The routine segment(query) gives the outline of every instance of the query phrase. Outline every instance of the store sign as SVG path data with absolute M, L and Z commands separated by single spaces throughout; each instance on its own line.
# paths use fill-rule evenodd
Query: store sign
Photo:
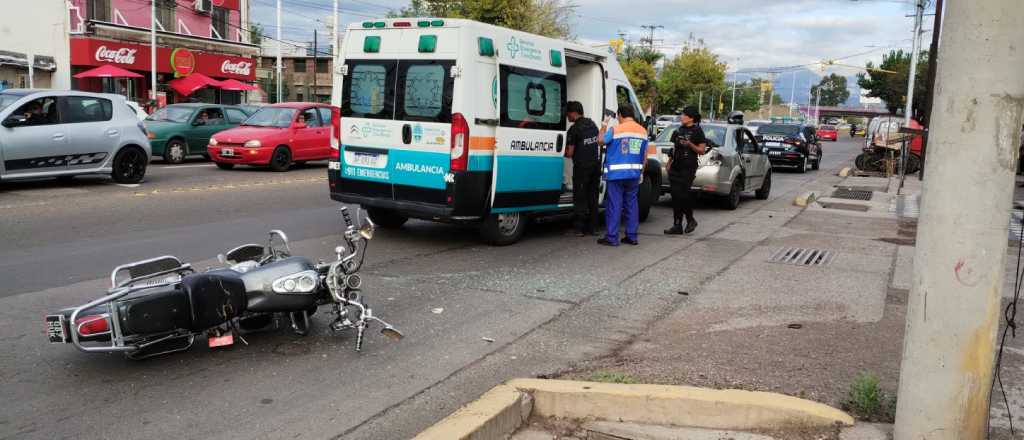
M 130 65 L 135 63 L 137 49 L 133 49 L 125 47 L 111 49 L 104 45 L 99 47 L 98 47 L 95 53 L 95 59 L 96 61 Z
M 171 51 L 170 62 L 175 77 L 184 77 L 194 73 L 196 66 L 196 58 L 194 54 L 187 49 L 182 48 L 178 48 Z
M 225 60 L 221 65 L 221 73 L 249 76 L 251 73 L 252 63 L 245 61 L 233 62 L 230 60 Z

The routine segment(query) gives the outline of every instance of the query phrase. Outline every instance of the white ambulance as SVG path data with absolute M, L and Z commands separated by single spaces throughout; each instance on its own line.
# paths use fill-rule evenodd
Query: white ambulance
M 639 123 L 645 121 L 635 94 L 611 49 L 585 46 L 467 20 L 451 19 L 382 19 L 353 24 L 346 31 L 334 87 L 340 90 L 340 110 L 338 158 L 328 166 L 331 199 L 364 207 L 375 222 L 385 227 L 399 227 L 411 217 L 444 222 L 479 224 L 482 238 L 488 243 L 502 245 L 519 241 L 530 219 L 564 213 L 572 210 L 571 165 L 563 156 L 568 125 L 564 111 L 566 101 L 581 101 L 587 116 L 599 124 L 603 113 L 615 111 L 621 101 L 637 109 Z M 649 175 L 641 186 L 641 219 L 645 219 L 660 185 L 657 164 L 648 164 Z

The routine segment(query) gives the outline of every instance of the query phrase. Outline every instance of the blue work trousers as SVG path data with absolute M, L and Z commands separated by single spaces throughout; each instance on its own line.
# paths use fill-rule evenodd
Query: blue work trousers
M 620 219 L 622 219 L 624 209 L 626 222 L 626 237 L 633 241 L 637 241 L 639 218 L 638 197 L 639 181 L 634 179 L 616 180 L 607 181 L 607 191 L 605 203 L 606 230 L 606 239 L 613 244 L 619 244 L 619 233 Z

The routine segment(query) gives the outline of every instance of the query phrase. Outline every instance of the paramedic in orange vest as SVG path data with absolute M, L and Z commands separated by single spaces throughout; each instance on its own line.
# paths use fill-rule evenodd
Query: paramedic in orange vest
M 608 182 L 605 203 L 606 236 L 598 240 L 599 245 L 618 246 L 620 241 L 619 236 L 619 225 L 625 210 L 625 236 L 620 242 L 633 245 L 638 245 L 638 228 L 639 220 L 638 191 L 645 167 L 648 138 L 647 130 L 634 120 L 634 110 L 629 104 L 620 104 L 618 111 L 618 125 L 609 129 L 610 116 L 605 117 L 598 137 L 606 148 L 603 170 L 603 178 Z

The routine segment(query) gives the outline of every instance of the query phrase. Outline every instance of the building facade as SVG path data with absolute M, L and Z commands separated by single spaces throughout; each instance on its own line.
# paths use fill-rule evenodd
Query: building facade
M 157 87 L 155 101 L 168 103 L 190 101 L 237 103 L 243 99 L 240 92 L 231 92 L 218 89 L 214 83 L 222 80 L 233 79 L 245 82 L 255 82 L 256 60 L 260 48 L 250 43 L 249 0 L 68 0 L 70 32 L 70 62 L 73 75 L 104 65 L 113 65 L 143 76 L 135 79 L 103 78 L 73 79 L 73 87 L 82 90 L 122 94 L 134 101 L 147 104 L 154 96 L 150 91 L 152 78 L 150 37 L 152 4 L 156 2 L 155 20 L 157 33 L 156 64 Z M 209 77 L 208 85 L 188 93 L 186 88 L 176 87 L 175 81 L 195 75 Z
M 65 0 L 34 0 L 29 2 L 18 2 L 16 14 L 9 9 L 4 13 L 0 13 L 0 90 L 8 88 L 44 88 L 69 89 L 71 85 L 68 38 L 69 26 Z
M 331 99 L 333 62 L 328 54 L 316 57 L 309 55 L 293 56 L 282 56 L 282 77 L 283 81 L 282 96 L 284 102 L 317 102 L 328 103 Z M 276 95 L 276 56 L 263 56 L 260 63 L 261 77 L 260 87 L 267 93 L 267 102 L 277 102 Z

